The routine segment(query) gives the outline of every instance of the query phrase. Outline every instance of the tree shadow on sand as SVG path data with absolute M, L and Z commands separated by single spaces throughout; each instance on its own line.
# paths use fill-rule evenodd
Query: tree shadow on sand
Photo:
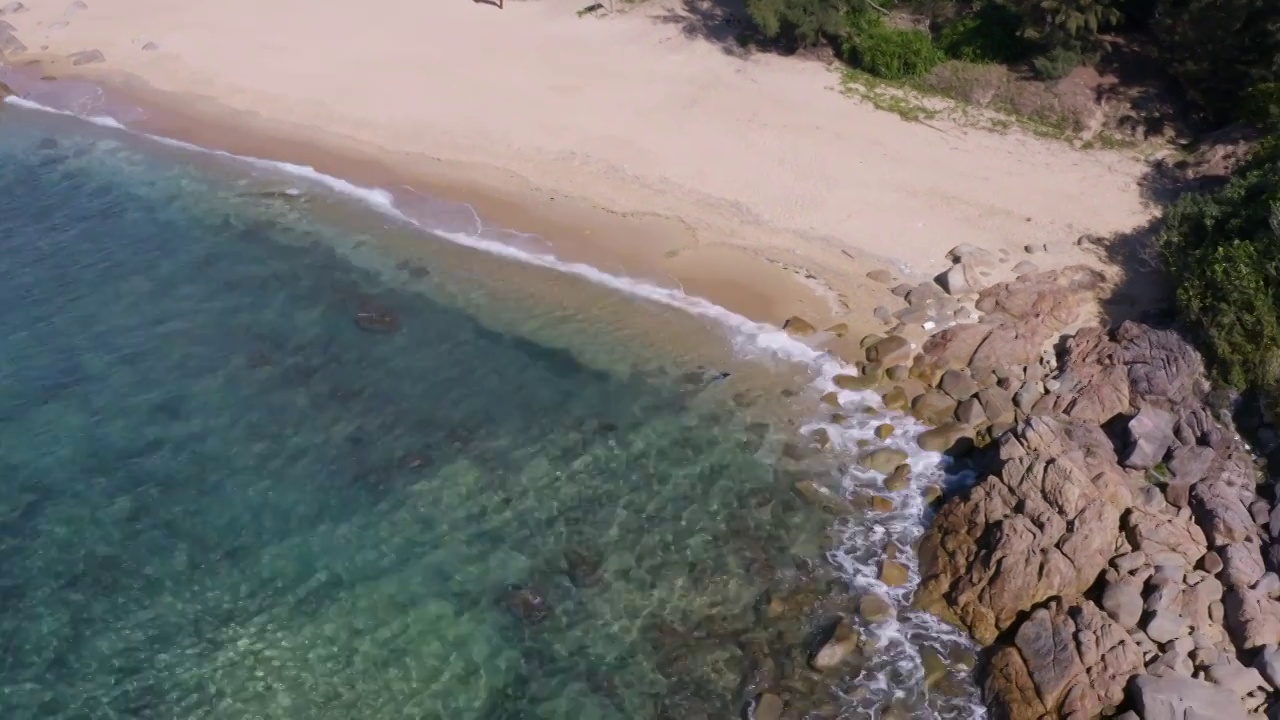
M 757 50 L 772 49 L 756 29 L 746 12 L 745 0 L 674 0 L 662 4 L 662 9 L 649 16 L 657 23 L 676 26 L 686 38 L 702 40 L 712 44 L 728 55 L 744 60 Z

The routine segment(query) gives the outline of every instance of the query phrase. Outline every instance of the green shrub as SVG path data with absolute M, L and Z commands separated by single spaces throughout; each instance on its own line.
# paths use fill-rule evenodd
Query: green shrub
M 990 63 L 1011 64 L 1025 59 L 1030 51 L 1030 45 L 1021 33 L 1021 18 L 1006 5 L 992 2 L 981 5 L 978 10 L 945 26 L 939 33 L 937 45 L 949 58 L 974 63 Z
M 845 0 L 747 0 L 746 7 L 749 16 L 762 35 L 792 50 L 816 45 L 842 32 L 849 5 Z
M 1064 78 L 1077 68 L 1085 64 L 1085 60 L 1079 52 L 1063 47 L 1057 47 L 1033 59 L 1032 66 L 1038 78 L 1045 80 L 1058 80 Z
M 945 60 L 944 53 L 934 45 L 929 33 L 914 29 L 898 28 L 888 26 L 880 15 L 867 12 L 852 15 L 842 49 L 846 62 L 872 75 L 889 80 L 913 79 L 921 77 Z
M 1190 195 L 1169 208 L 1158 244 L 1177 287 L 1177 301 L 1182 318 L 1201 345 L 1212 371 L 1220 380 L 1238 389 L 1251 387 L 1260 391 L 1273 412 L 1280 412 L 1280 154 L 1274 142 L 1243 167 L 1227 185 L 1215 193 Z

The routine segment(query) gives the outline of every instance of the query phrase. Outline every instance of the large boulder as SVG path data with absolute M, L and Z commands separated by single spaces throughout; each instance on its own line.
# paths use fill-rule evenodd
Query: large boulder
M 1127 632 L 1089 601 L 1082 601 L 1077 605 L 1065 605 L 1059 600 L 1035 610 L 1016 631 L 1012 644 L 998 647 L 991 656 L 983 683 L 984 692 L 999 716 L 1014 720 L 1038 720 L 1049 717 L 1093 718 L 1106 707 L 1118 705 L 1123 699 L 1125 686 L 1133 676 L 1143 670 L 1143 655 Z
M 1129 445 L 1121 462 L 1125 467 L 1144 470 L 1152 468 L 1163 461 L 1166 454 L 1175 441 L 1174 426 L 1176 419 L 1172 413 L 1154 406 L 1148 405 L 1131 418 L 1127 425 Z
M 1035 417 L 1001 450 L 1002 466 L 961 496 L 953 497 L 939 513 L 925 537 L 920 551 L 922 579 L 916 598 L 920 606 L 965 626 L 982 644 L 989 644 L 1028 610 L 1053 597 L 1078 595 L 1093 584 L 1115 553 L 1120 534 L 1120 518 L 1128 492 L 1113 486 L 1113 474 L 1087 474 L 1081 452 L 1058 454 L 1036 450 L 1040 446 L 1053 446 L 1068 435 L 1061 428 L 1049 429 L 1057 422 Z
M 1161 676 L 1141 675 L 1134 680 L 1130 693 L 1134 708 L 1143 720 L 1248 720 L 1248 715 L 1235 694 L 1229 690 L 1196 679 L 1170 675 Z
M 1043 398 L 1036 406 L 1036 411 L 1043 414 L 1059 414 L 1082 421 L 1101 424 L 1130 410 L 1130 399 L 1128 373 L 1118 347 L 1101 328 L 1085 328 L 1068 341 L 1057 391 Z
M 1147 557 L 1157 559 L 1159 564 L 1172 564 L 1175 558 L 1183 568 L 1193 568 L 1207 550 L 1205 535 L 1192 519 L 1190 513 L 1184 509 L 1176 512 L 1168 504 L 1161 503 L 1153 508 L 1151 504 L 1135 505 L 1123 517 L 1123 527 L 1126 538 L 1132 547 L 1145 553 Z

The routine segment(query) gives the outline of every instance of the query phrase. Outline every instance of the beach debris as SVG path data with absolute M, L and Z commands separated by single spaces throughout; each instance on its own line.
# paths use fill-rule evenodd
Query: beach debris
M 358 312 L 354 321 L 361 330 L 371 333 L 386 334 L 397 332 L 400 327 L 399 321 L 395 314 L 389 310 L 377 310 L 372 309 Z
M 800 337 L 812 335 L 817 332 L 817 328 L 809 322 L 798 316 L 792 316 L 785 321 L 782 327 L 784 331 L 791 335 Z
M 511 614 L 524 623 L 530 625 L 536 625 L 546 620 L 552 612 L 551 606 L 545 595 L 536 589 L 528 586 L 513 585 L 508 587 L 501 600 L 502 604 Z
M 0 8 L 0 16 L 9 15 L 25 12 L 29 9 L 21 2 L 9 2 Z
M 141 46 L 141 51 L 146 52 L 158 51 L 160 47 L 157 43 L 149 41 Z
M 583 17 L 588 15 L 592 15 L 604 9 L 604 5 L 601 3 L 593 3 L 576 11 L 576 15 L 579 17 Z
M 6 57 L 18 55 L 26 52 L 28 49 L 14 33 L 8 30 L 0 30 L 0 54 Z
M 73 66 L 80 66 L 105 62 L 106 58 L 100 50 L 93 49 L 70 53 L 67 57 L 71 61 Z

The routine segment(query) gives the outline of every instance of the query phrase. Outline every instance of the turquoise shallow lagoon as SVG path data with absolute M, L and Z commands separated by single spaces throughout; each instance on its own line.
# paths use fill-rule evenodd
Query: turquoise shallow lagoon
M 280 196 L 279 179 L 257 178 L 75 120 L 4 107 L 0 119 L 0 718 L 31 718 L 485 718 L 724 718 L 739 712 L 744 661 L 741 647 L 697 628 L 749 625 L 761 592 L 772 578 L 820 563 L 829 519 L 808 508 L 772 466 L 791 428 L 782 393 L 750 378 L 789 372 L 736 358 L 705 321 L 424 237 L 415 258 L 380 251 L 409 241 L 410 234 L 335 201 Z M 653 339 L 706 336 L 667 350 Z

